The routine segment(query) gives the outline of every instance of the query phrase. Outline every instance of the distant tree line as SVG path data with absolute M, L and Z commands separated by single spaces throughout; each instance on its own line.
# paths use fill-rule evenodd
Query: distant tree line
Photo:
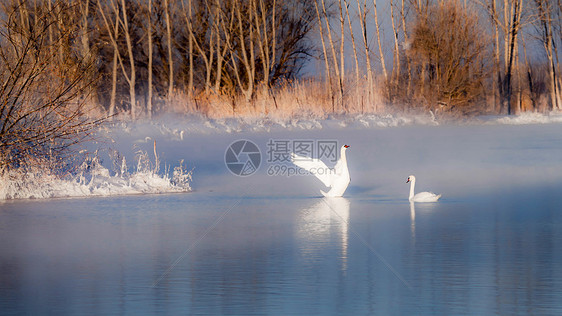
M 28 60 L 36 51 L 42 74 L 59 88 L 73 82 L 72 89 L 64 90 L 61 107 L 78 102 L 98 106 L 98 116 L 148 117 L 171 109 L 208 114 L 211 107 L 223 115 L 266 114 L 286 111 L 290 116 L 305 113 L 350 113 L 416 109 L 436 112 L 469 114 L 480 113 L 518 113 L 526 110 L 555 111 L 561 107 L 558 47 L 562 40 L 562 6 L 559 1 L 546 0 L 277 0 L 9 0 L 1 3 L 2 35 L 0 45 L 7 62 L 0 66 L 4 74 L 14 71 L 13 56 L 26 40 L 30 42 L 29 51 L 17 56 Z M 24 91 L 18 96 L 39 94 L 27 81 L 14 81 Z M 25 107 L 28 101 L 17 101 L 3 89 L 2 101 Z M 2 75 L 4 89 L 13 76 Z M 301 77 L 304 66 L 309 70 L 306 78 Z M 4 110 L 0 118 L 5 121 L 9 118 Z M 311 75 L 310 69 L 317 69 L 317 73 Z M 19 66 L 30 66 L 26 61 Z
M 525 1 L 521 0 L 447 1 L 432 2 L 427 0 L 410 3 L 414 18 L 410 28 L 405 28 L 402 35 L 406 45 L 402 51 L 395 51 L 395 59 L 406 62 L 407 70 L 402 68 L 399 76 L 390 87 L 395 90 L 393 96 L 403 100 L 422 100 L 426 107 L 448 110 L 459 109 L 463 112 L 513 114 L 523 111 L 540 111 L 561 110 L 560 94 L 561 82 L 559 75 L 560 66 L 556 47 L 562 42 L 562 5 L 560 1 L 546 0 Z M 397 91 L 397 86 L 407 86 L 406 90 Z
M 467 114 L 489 113 L 514 114 L 523 111 L 548 111 L 561 109 L 560 91 L 561 87 L 559 55 L 557 48 L 562 42 L 562 5 L 560 1 L 548 0 L 525 1 L 521 0 L 337 0 L 329 5 L 327 0 L 314 0 L 322 46 L 329 94 L 335 95 L 341 109 L 345 111 L 353 104 L 346 101 L 346 92 L 367 82 L 367 88 L 351 94 L 365 94 L 359 101 L 373 103 L 372 93 L 382 95 L 387 107 L 398 109 L 418 108 L 440 112 Z M 351 80 L 344 70 L 346 56 L 354 58 L 355 78 Z M 352 54 L 345 53 L 344 42 L 351 42 Z M 334 7 L 332 16 L 326 13 L 326 7 Z M 357 9 L 350 14 L 355 4 Z M 371 109 L 377 110 L 376 104 Z
M 100 77 L 91 88 L 91 97 L 98 103 L 104 106 L 110 116 L 117 112 L 126 111 L 134 118 L 140 113 L 149 117 L 157 108 L 165 110 L 166 101 L 179 91 L 190 99 L 204 95 L 243 95 L 246 100 L 250 100 L 258 89 L 269 89 L 279 81 L 295 79 L 308 58 L 314 54 L 314 45 L 309 37 L 316 24 L 311 3 L 305 0 L 186 0 L 179 1 L 158 0 L 11 0 L 1 8 L 4 15 L 11 17 L 12 27 L 24 31 L 34 28 L 35 16 L 47 14 L 52 18 L 44 34 L 51 48 L 58 52 L 58 58 L 50 61 L 55 68 L 64 68 L 87 57 L 95 62 L 91 73 Z M 66 57 L 65 52 L 73 52 L 74 58 Z M 72 38 L 65 37 L 65 34 L 75 34 Z

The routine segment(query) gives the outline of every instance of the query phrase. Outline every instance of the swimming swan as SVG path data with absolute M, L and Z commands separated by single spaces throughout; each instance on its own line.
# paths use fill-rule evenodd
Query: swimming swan
M 347 188 L 350 182 L 350 177 L 347 165 L 346 155 L 346 151 L 350 146 L 346 145 L 342 145 L 340 157 L 333 169 L 329 169 L 322 160 L 299 156 L 293 153 L 291 155 L 292 162 L 297 166 L 315 175 L 325 186 L 331 188 L 327 193 L 321 190 L 319 191 L 326 197 L 341 197 Z
M 408 178 L 406 183 L 410 182 L 411 183 L 410 188 L 409 200 L 413 202 L 436 202 L 441 196 L 442 195 L 437 195 L 431 192 L 421 192 L 417 194 L 414 195 L 414 193 L 415 183 L 416 179 L 414 175 L 410 175 Z

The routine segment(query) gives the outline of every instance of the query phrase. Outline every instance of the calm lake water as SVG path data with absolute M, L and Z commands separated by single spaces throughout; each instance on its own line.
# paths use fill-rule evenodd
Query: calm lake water
M 263 167 L 257 175 L 241 179 L 229 174 L 222 162 L 225 146 L 237 138 L 251 139 L 261 146 L 270 138 L 303 137 L 305 132 L 286 132 L 270 135 L 199 136 L 185 141 L 185 149 L 170 150 L 178 145 L 164 143 L 162 147 L 174 156 L 184 154 L 197 165 L 193 193 L 98 198 L 0 202 L 0 314 L 91 314 L 102 315 L 127 314 L 272 314 L 276 315 L 307 314 L 398 315 L 521 314 L 562 315 L 562 171 L 561 165 L 562 129 L 560 125 L 520 127 L 420 127 L 366 131 L 315 132 L 308 137 L 341 139 L 352 146 L 348 153 L 352 183 L 345 198 L 319 198 L 320 183 L 309 177 L 267 177 Z M 419 190 L 430 190 L 444 195 L 439 203 L 410 205 L 407 200 L 409 186 L 404 182 L 410 173 L 417 174 Z M 188 150 L 191 143 L 209 146 L 206 155 Z

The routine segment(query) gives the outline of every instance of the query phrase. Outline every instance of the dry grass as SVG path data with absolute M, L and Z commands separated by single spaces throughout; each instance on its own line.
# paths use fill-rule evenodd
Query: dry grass
M 235 96 L 212 94 L 196 94 L 193 98 L 183 91 L 176 91 L 172 99 L 166 102 L 166 108 L 161 108 L 162 112 L 169 112 L 181 114 L 201 114 L 208 118 L 247 117 L 268 117 L 286 119 L 298 117 L 307 117 L 322 118 L 332 114 L 384 113 L 386 109 L 384 98 L 378 88 L 383 86 L 382 84 L 370 89 L 367 85 L 367 80 L 360 79 L 357 83 L 355 79 L 345 82 L 343 97 L 337 92 L 330 93 L 327 85 L 322 81 L 314 79 L 304 79 L 296 81 L 285 81 L 275 87 L 268 90 L 263 87 L 258 87 L 254 96 L 251 100 L 247 100 L 242 96 Z

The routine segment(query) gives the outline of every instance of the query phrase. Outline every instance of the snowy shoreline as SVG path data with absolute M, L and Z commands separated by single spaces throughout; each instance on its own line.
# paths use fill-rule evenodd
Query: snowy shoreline
M 62 176 L 57 175 L 44 167 L 36 166 L 21 169 L 6 170 L 0 174 L 0 200 L 40 199 L 82 197 L 129 195 L 191 192 L 192 170 L 188 170 L 184 167 L 182 162 L 176 166 L 170 176 L 168 170 L 159 173 L 159 166 L 153 166 L 145 153 L 137 157 L 137 164 L 133 171 L 129 172 L 125 159 L 121 157 L 119 169 L 114 171 L 112 176 L 109 169 L 102 165 L 98 157 L 85 158 L 78 170 L 73 173 Z
M 143 132 L 169 137 L 176 140 L 183 140 L 187 134 L 219 134 L 223 133 L 230 134 L 246 132 L 264 132 L 333 129 L 351 128 L 356 129 L 385 128 L 392 128 L 408 126 L 472 125 L 522 125 L 562 123 L 562 112 L 554 112 L 545 114 L 539 113 L 526 112 L 519 115 L 505 116 L 481 116 L 472 118 L 456 119 L 451 118 L 437 119 L 432 113 L 412 115 L 395 115 L 391 114 L 381 115 L 368 114 L 331 116 L 326 118 L 292 118 L 288 119 L 265 117 L 252 117 L 209 119 L 198 116 L 175 117 L 167 116 L 150 121 L 126 122 L 116 123 L 112 126 L 103 128 L 104 133 L 110 134 L 116 131 L 120 131 L 130 134 L 136 134 Z M 144 142 L 141 137 L 137 142 Z

